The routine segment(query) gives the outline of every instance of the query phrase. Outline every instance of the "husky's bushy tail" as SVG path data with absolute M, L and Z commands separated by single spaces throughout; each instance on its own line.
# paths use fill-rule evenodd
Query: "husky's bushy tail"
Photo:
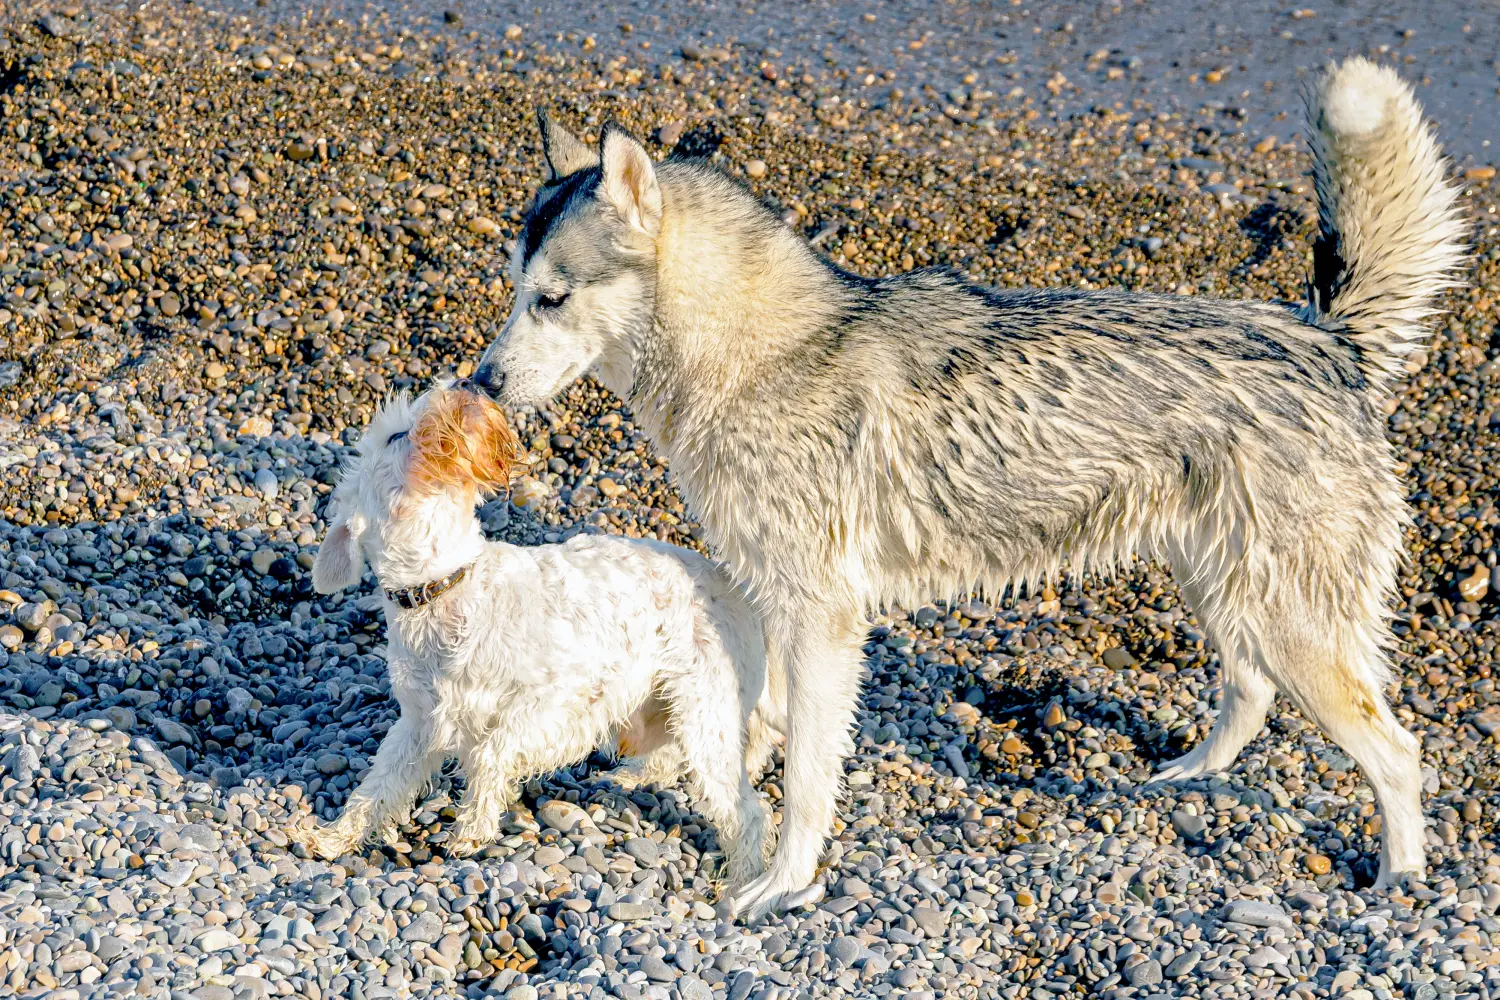
M 1460 189 L 1447 178 L 1445 161 L 1409 85 L 1394 71 L 1357 56 L 1326 70 L 1305 94 L 1321 231 L 1314 247 L 1314 271 L 1309 287 L 1308 320 L 1349 332 L 1367 356 L 1363 366 L 1377 383 L 1384 384 L 1403 370 L 1405 357 L 1428 341 L 1425 320 L 1435 312 L 1433 300 L 1441 290 L 1460 284 L 1454 275 L 1465 254 L 1466 227 L 1456 204 Z

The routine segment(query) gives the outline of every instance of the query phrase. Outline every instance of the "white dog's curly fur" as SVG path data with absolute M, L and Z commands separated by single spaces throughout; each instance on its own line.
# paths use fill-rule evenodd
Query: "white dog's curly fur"
M 385 595 L 391 686 L 402 712 L 338 821 L 307 830 L 307 844 L 323 857 L 338 858 L 377 832 L 386 833 L 448 754 L 459 756 L 468 784 L 448 853 L 467 854 L 492 842 L 524 779 L 579 761 L 613 739 L 641 757 L 617 775 L 625 783 L 656 776 L 683 762 L 727 853 L 731 883 L 742 884 L 765 867 L 767 813 L 746 772 L 763 767 L 771 746 L 757 703 L 765 687 L 765 651 L 760 622 L 736 587 L 711 562 L 694 552 L 651 541 L 581 536 L 559 545 L 520 547 L 484 539 L 474 509 L 482 494 L 504 487 L 518 446 L 503 413 L 485 398 L 443 386 L 414 401 L 398 398 L 375 415 L 333 497 L 330 529 L 316 556 L 312 580 L 322 594 L 357 585 L 367 559 L 387 592 L 417 587 L 467 569 L 460 582 L 427 604 L 407 609 Z

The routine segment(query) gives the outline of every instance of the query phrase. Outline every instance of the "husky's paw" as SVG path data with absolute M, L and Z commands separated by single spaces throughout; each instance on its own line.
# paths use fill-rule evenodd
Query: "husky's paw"
M 1207 751 L 1207 744 L 1201 744 L 1187 754 L 1167 762 L 1148 780 L 1147 785 L 1157 785 L 1193 779 L 1211 773 L 1217 769 L 1210 766 Z
M 774 914 L 782 913 L 801 906 L 814 904 L 823 898 L 827 889 L 820 883 L 812 882 L 810 878 L 801 878 L 773 867 L 732 895 L 732 913 L 747 925 L 752 925 Z
M 1372 888 L 1378 892 L 1396 892 L 1407 895 L 1414 884 L 1424 882 L 1426 877 L 1425 858 L 1407 865 L 1393 867 L 1387 858 L 1382 857 L 1378 874 Z

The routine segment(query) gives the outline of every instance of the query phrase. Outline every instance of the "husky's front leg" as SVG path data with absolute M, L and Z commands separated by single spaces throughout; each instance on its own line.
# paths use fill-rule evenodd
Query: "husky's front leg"
M 841 789 L 843 760 L 851 750 L 849 733 L 859 686 L 860 650 L 865 627 L 857 614 L 832 612 L 822 616 L 804 611 L 802 615 L 779 614 L 767 622 L 768 655 L 784 655 L 787 668 L 788 726 L 786 734 L 784 819 L 779 844 L 769 869 L 734 896 L 734 911 L 751 923 L 786 905 L 786 899 L 811 885 L 832 824 Z
M 350 795 L 344 811 L 337 821 L 329 824 L 318 824 L 305 831 L 305 843 L 316 854 L 329 860 L 341 857 L 365 842 L 376 831 L 382 831 L 389 840 L 397 815 L 408 809 L 417 792 L 441 762 L 441 750 L 435 746 L 431 728 L 414 722 L 404 714 L 393 726 L 380 746 L 369 770 L 355 791 Z

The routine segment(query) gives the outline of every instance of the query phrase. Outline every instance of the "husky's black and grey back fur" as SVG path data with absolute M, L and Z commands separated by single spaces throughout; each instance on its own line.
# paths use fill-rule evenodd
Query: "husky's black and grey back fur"
M 571 151 L 572 193 L 540 200 L 528 228 L 517 307 L 478 375 L 516 402 L 554 393 L 560 380 L 592 366 L 626 400 L 668 458 L 713 547 L 763 607 L 773 659 L 788 671 L 787 817 L 774 867 L 738 898 L 753 913 L 807 884 L 829 827 L 855 694 L 862 616 L 870 608 L 1040 577 L 1063 568 L 1111 568 L 1137 552 L 1168 561 L 1222 658 L 1223 710 L 1209 739 L 1162 774 L 1180 778 L 1227 766 L 1260 727 L 1279 688 L 1361 762 L 1387 816 L 1382 878 L 1424 866 L 1416 745 L 1385 706 L 1386 593 L 1396 577 L 1406 510 L 1383 431 L 1382 396 L 1462 254 L 1455 196 L 1411 93 L 1393 72 L 1356 59 L 1324 75 L 1309 96 L 1322 227 L 1310 302 L 1299 311 L 1266 304 L 1126 293 L 987 290 L 939 269 L 869 280 L 833 268 L 735 183 L 703 165 L 651 163 L 638 143 L 607 130 L 600 157 L 549 125 L 549 147 Z

